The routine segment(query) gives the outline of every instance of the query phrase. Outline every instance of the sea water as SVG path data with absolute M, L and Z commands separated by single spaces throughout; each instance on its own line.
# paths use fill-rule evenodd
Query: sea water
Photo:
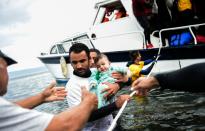
M 20 100 L 27 97 L 37 94 L 45 89 L 51 82 L 55 80 L 52 75 L 48 72 L 41 72 L 43 73 L 39 73 L 32 75 L 27 75 L 23 77 L 20 75 L 21 77 L 11 79 L 8 84 L 8 89 L 7 93 L 4 97 L 12 101 Z M 64 110 L 68 108 L 68 104 L 67 106 L 66 98 L 64 101 L 57 101 L 43 104 L 35 108 L 35 109 L 43 112 L 47 112 L 55 114 L 63 111 Z M 63 86 L 59 84 L 57 84 L 60 86 Z
M 118 121 L 118 125 L 116 130 L 123 131 L 153 131 L 186 130 L 190 131 L 194 130 L 205 130 L 205 93 L 196 93 L 182 92 L 170 90 L 162 90 L 164 91 L 158 89 L 151 91 L 148 97 L 133 97 L 128 103 L 123 113 Z M 46 72 L 42 72 L 37 74 L 21 77 L 15 79 L 11 79 L 8 85 L 8 91 L 6 96 L 3 96 L 7 99 L 14 101 L 28 97 L 36 94 L 42 91 L 54 79 L 50 73 Z M 47 112 L 55 114 L 63 111 L 67 109 L 68 107 L 66 100 L 60 101 L 42 104 L 34 109 L 43 112 Z M 130 92 L 128 88 L 123 88 L 117 95 L 125 93 L 129 94 Z
M 147 97 L 142 97 L 136 96 L 132 98 L 130 102 L 129 101 L 125 109 L 118 122 L 118 130 L 129 131 L 164 131 L 183 130 L 192 131 L 205 130 L 205 93 L 194 93 L 178 91 L 168 90 L 163 90 L 158 89 L 151 91 Z M 129 91 L 125 90 L 120 93 L 127 92 Z

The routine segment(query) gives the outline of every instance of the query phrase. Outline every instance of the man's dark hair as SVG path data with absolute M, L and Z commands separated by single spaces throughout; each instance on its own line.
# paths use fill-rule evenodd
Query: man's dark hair
M 102 54 L 101 53 L 98 49 L 94 48 L 92 48 L 91 47 L 90 52 L 94 52 L 98 55 Z
M 69 52 L 69 57 L 71 53 L 71 52 L 78 53 L 83 52 L 81 51 L 85 51 L 87 56 L 88 56 L 89 59 L 90 57 L 89 53 L 90 55 L 90 50 L 89 49 L 85 44 L 81 43 L 75 43 L 70 47 Z

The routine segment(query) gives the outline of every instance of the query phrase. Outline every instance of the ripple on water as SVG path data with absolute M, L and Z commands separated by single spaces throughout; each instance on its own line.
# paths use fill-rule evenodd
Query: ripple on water
M 158 131 L 171 130 L 205 130 L 205 97 L 203 93 L 197 94 L 196 93 L 180 92 L 168 90 L 161 91 L 159 90 L 153 90 L 148 97 L 133 97 L 129 102 L 126 107 L 123 113 L 118 122 L 118 130 L 124 130 L 128 131 L 141 130 L 153 131 L 154 130 Z M 127 91 L 123 91 L 124 93 Z

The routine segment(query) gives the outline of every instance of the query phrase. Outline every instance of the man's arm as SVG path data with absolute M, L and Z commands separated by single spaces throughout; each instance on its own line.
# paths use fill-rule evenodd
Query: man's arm
M 82 90 L 82 101 L 79 105 L 69 109 L 55 116 L 49 124 L 46 130 L 47 131 L 61 131 L 66 130 L 75 131 L 79 131 L 83 128 L 89 117 L 92 111 L 97 108 L 97 105 L 98 103 L 96 95 L 93 95 L 95 94 L 88 92 L 84 87 Z
M 129 79 L 128 75 L 123 74 L 119 72 L 113 72 L 112 75 L 113 78 L 116 79 L 116 83 L 113 84 L 108 82 L 104 82 L 103 84 L 105 84 L 109 87 L 107 88 L 105 88 L 102 92 L 102 93 L 106 92 L 105 96 L 104 94 L 105 99 L 107 97 L 109 97 L 117 93 L 117 92 L 120 88 L 120 86 L 122 83 L 126 85 L 131 85 L 131 79 Z
M 99 119 L 108 115 L 122 107 L 122 106 L 125 101 L 130 99 L 130 96 L 128 95 L 120 95 L 120 96 L 116 98 L 118 99 L 114 102 L 106 106 L 102 107 L 97 110 L 96 110 L 93 112 L 92 113 L 90 117 L 89 116 L 89 121 L 93 121 Z
M 191 65 L 175 71 L 160 73 L 154 76 L 152 76 L 148 78 L 139 78 L 133 82 L 132 87 L 136 90 L 138 95 L 146 95 L 147 92 L 152 89 L 160 86 L 163 89 L 171 89 L 184 91 L 197 92 L 204 92 L 205 90 L 205 88 L 202 88 L 204 84 L 205 78 L 205 63 L 199 63 L 197 64 Z
M 158 81 L 162 89 L 169 89 L 186 91 L 195 92 L 204 92 L 205 90 L 204 85 L 203 87 L 205 80 L 205 63 L 197 63 L 199 64 L 194 64 L 183 68 L 178 70 L 165 73 L 161 73 L 156 75 L 155 77 Z
M 65 96 L 66 96 L 66 92 L 64 88 L 65 87 L 61 87 L 55 88 L 53 87 L 57 84 L 54 82 L 52 83 L 42 92 L 34 96 L 32 96 L 23 100 L 21 100 L 16 102 L 14 102 L 18 105 L 24 108 L 28 108 L 31 109 L 45 102 L 48 102 L 60 100 L 64 100 Z
M 145 69 L 141 70 L 140 73 L 140 74 L 147 75 L 150 73 L 155 63 L 154 61 L 150 66 Z

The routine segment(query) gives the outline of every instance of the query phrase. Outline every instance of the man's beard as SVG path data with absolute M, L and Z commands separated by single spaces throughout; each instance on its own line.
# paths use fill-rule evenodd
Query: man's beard
M 87 78 L 91 76 L 91 72 L 90 69 L 89 69 L 84 72 L 86 73 L 81 73 L 75 70 L 74 69 L 73 74 L 80 77 Z

